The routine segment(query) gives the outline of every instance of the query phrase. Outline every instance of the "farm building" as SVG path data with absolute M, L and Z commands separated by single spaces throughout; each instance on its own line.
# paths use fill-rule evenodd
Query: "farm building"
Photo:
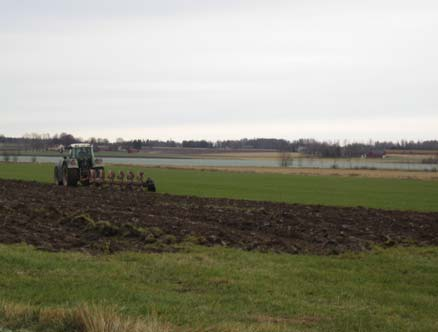
M 386 156 L 386 152 L 383 150 L 374 150 L 367 153 L 362 157 L 367 158 L 385 158 Z

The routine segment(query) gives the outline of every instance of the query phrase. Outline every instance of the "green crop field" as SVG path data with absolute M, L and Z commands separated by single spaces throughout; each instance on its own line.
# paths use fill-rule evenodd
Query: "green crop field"
M 413 180 L 409 179 L 394 179 L 332 176 L 312 176 L 271 174 L 237 173 L 213 171 L 183 170 L 118 166 L 110 166 L 106 168 L 117 171 L 121 169 L 136 171 L 143 170 L 147 176 L 151 176 L 156 182 L 160 192 L 185 195 L 191 195 L 209 197 L 224 197 L 240 199 L 263 200 L 296 203 L 331 205 L 344 206 L 363 206 L 388 209 L 406 209 L 424 211 L 438 211 L 438 181 Z M 48 164 L 0 163 L 0 178 L 30 180 L 46 182 L 52 182 L 53 165 Z
M 182 245 L 177 253 L 145 254 L 124 252 L 112 255 L 93 256 L 83 253 L 52 253 L 40 251 L 25 245 L 0 245 L 0 331 L 62 332 L 175 332 L 220 332 L 353 331 L 438 331 L 438 325 L 438 248 L 399 248 L 385 249 L 375 248 L 372 252 L 334 256 L 294 255 L 254 252 L 218 247 L 211 248 Z M 137 172 L 141 169 L 156 180 L 160 192 L 189 195 L 346 206 L 364 206 L 389 209 L 407 209 L 438 212 L 438 181 L 433 181 L 331 176 L 313 176 L 224 172 L 112 166 L 107 166 L 115 171 L 130 169 Z M 0 178 L 52 182 L 53 165 L 0 163 Z M 146 325 L 124 325 L 118 329 L 95 327 L 104 321 L 103 316 L 114 322 L 120 317 L 127 320 L 137 317 Z M 87 317 L 80 309 L 91 305 L 98 309 Z
M 438 303 L 438 248 L 376 250 L 372 253 L 326 257 L 248 252 L 232 249 L 191 247 L 182 252 L 170 254 L 143 254 L 123 253 L 110 256 L 92 256 L 76 253 L 50 253 L 37 251 L 25 246 L 0 246 L 0 295 L 5 303 L 23 303 L 40 308 L 60 308 L 80 306 L 84 303 L 93 303 L 105 306 L 117 306 L 123 315 L 147 317 L 151 313 L 155 313 L 161 321 L 170 324 L 170 331 L 365 331 L 438 331 L 438 320 L 436 310 Z M 49 332 L 50 321 L 29 318 L 23 321 L 13 319 L 11 312 L 6 319 L 0 305 L 0 321 L 7 322 L 6 326 L 33 328 Z M 70 331 L 65 327 L 56 331 Z

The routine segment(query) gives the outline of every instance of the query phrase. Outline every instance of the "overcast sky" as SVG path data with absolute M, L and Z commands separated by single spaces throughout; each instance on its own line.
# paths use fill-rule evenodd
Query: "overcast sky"
M 438 0 L 370 0 L 365 1 L 339 0 L 264 0 L 4 0 L 0 0 L 0 134 L 18 136 L 32 132 L 53 134 L 66 131 L 82 137 L 185 139 L 227 139 L 247 137 L 305 138 L 362 140 L 373 139 L 438 139 Z

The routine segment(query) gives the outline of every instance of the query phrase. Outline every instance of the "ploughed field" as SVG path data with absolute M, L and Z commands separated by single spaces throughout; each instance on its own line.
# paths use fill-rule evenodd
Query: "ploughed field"
M 171 251 L 183 248 L 182 244 L 189 242 L 209 246 L 217 245 L 252 250 L 318 254 L 336 254 L 349 251 L 361 251 L 370 249 L 374 245 L 388 246 L 403 245 L 438 245 L 438 213 L 378 210 L 361 207 L 349 208 L 210 198 L 202 198 L 143 192 L 137 189 L 86 187 L 66 188 L 42 183 L 6 180 L 0 180 L 0 243 L 27 243 L 44 250 L 55 251 L 84 251 L 92 253 L 109 253 L 123 250 L 136 251 Z

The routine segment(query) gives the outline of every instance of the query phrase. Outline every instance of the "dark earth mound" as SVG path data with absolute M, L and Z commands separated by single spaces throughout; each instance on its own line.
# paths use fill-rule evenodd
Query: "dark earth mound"
M 289 253 L 336 254 L 349 251 L 361 251 L 370 249 L 375 244 L 383 246 L 406 245 L 438 245 L 438 213 L 425 213 L 402 211 L 389 211 L 359 207 L 347 208 L 224 199 L 216 199 L 156 194 L 135 190 L 88 187 L 67 188 L 32 182 L 0 180 L 0 243 L 27 243 L 44 250 L 57 251 L 73 250 L 94 253 L 109 253 L 123 250 L 138 251 L 175 251 L 181 243 L 190 242 L 208 246 L 219 245 L 252 250 L 285 252 Z

